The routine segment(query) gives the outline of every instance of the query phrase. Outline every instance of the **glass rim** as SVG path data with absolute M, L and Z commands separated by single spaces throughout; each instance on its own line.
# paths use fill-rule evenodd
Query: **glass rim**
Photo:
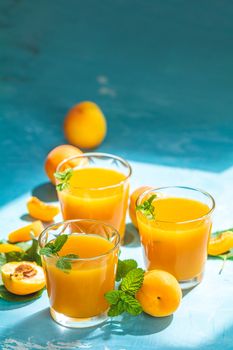
M 108 255 L 118 248 L 120 244 L 120 240 L 121 240 L 119 232 L 111 225 L 107 224 L 104 222 L 98 220 L 88 219 L 73 219 L 69 220 L 64 220 L 60 222 L 56 223 L 54 223 L 46 227 L 41 233 L 38 238 L 39 247 L 42 248 L 44 247 L 41 242 L 42 238 L 48 231 L 52 229 L 52 227 L 59 226 L 72 223 L 75 222 L 91 222 L 97 224 L 101 224 L 110 228 L 111 228 L 116 235 L 117 239 L 117 241 L 112 248 L 105 253 L 97 255 L 97 256 L 86 258 L 63 258 L 65 259 L 72 262 L 77 261 L 86 261 L 95 260 L 103 257 Z M 51 258 L 55 259 L 59 259 L 59 256 L 51 256 Z M 89 233 L 85 233 L 83 234 L 87 234 Z
M 59 163 L 56 169 L 56 172 L 59 172 L 60 168 L 67 162 L 74 159 L 79 158 L 89 157 L 96 156 L 110 158 L 120 161 L 123 164 L 128 168 L 128 173 L 125 179 L 116 184 L 107 186 L 97 187 L 74 187 L 75 189 L 90 190 L 95 190 L 95 191 L 107 189 L 114 188 L 118 187 L 123 184 L 129 179 L 132 174 L 132 168 L 128 161 L 127 161 L 123 158 L 109 153 L 97 152 L 88 152 L 82 154 L 69 157 L 65 159 Z
M 145 191 L 141 194 L 138 197 L 136 201 L 136 205 L 140 204 L 139 202 L 148 194 L 151 192 L 155 192 L 160 190 L 173 189 L 181 189 L 193 191 L 201 193 L 205 196 L 209 198 L 212 204 L 211 208 L 210 209 L 206 214 L 199 217 L 195 219 L 186 220 L 182 221 L 178 221 L 160 220 L 156 220 L 156 218 L 152 221 L 154 222 L 170 224 L 185 224 L 193 222 L 199 221 L 211 215 L 215 208 L 215 201 L 212 195 L 211 195 L 207 192 L 201 189 L 193 187 L 183 186 L 162 186 L 164 187 L 159 187 L 151 189 Z

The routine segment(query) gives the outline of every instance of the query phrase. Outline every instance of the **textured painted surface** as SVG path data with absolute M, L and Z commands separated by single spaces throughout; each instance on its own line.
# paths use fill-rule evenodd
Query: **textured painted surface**
M 64 116 L 69 107 L 82 100 L 88 99 L 96 101 L 103 109 L 107 117 L 109 129 L 107 138 L 98 150 L 119 154 L 138 163 L 132 162 L 134 172 L 132 187 L 142 184 L 157 186 L 175 184 L 184 184 L 203 188 L 212 193 L 216 199 L 215 228 L 233 227 L 231 206 L 233 194 L 232 186 L 233 132 L 233 20 L 233 5 L 231 1 L 169 1 L 126 1 L 64 0 L 50 1 L 0 0 L 0 145 L 2 165 L 1 169 L 0 214 L 0 237 L 6 236 L 7 232 L 26 222 L 25 201 L 31 191 L 47 201 L 56 200 L 43 172 L 43 161 L 46 154 L 53 146 L 63 143 L 62 124 Z M 172 317 L 159 320 L 142 315 L 137 319 L 126 317 L 109 322 L 101 328 L 78 331 L 61 328 L 50 319 L 46 294 L 40 299 L 28 305 L 10 304 L 0 300 L 0 348 L 4 350 L 63 349 L 127 350 L 132 348 L 146 350 L 151 348 L 164 349 L 232 349 L 233 333 L 232 279 L 233 265 L 228 261 L 222 274 L 218 274 L 221 262 L 217 260 L 210 260 L 207 265 L 205 281 L 184 297 L 181 309 Z M 136 257 L 141 263 L 141 253 L 137 236 L 129 224 L 127 238 L 128 243 L 122 254 Z
M 108 116 L 109 130 L 107 139 L 99 149 L 110 152 L 116 152 L 132 160 L 203 169 L 218 172 L 231 166 L 233 151 L 233 98 L 233 64 L 233 5 L 231 1 L 187 1 L 183 0 L 153 1 L 98 1 L 92 0 L 80 1 L 72 0 L 68 2 L 64 0 L 51 1 L 1 0 L 0 5 L 0 99 L 1 156 L 8 166 L 2 168 L 1 175 L 14 185 L 2 188 L 1 200 L 13 199 L 27 190 L 27 184 L 21 180 L 27 177 L 30 185 L 35 185 L 43 175 L 41 164 L 47 151 L 64 140 L 61 132 L 63 117 L 69 107 L 81 100 L 88 99 L 98 102 Z

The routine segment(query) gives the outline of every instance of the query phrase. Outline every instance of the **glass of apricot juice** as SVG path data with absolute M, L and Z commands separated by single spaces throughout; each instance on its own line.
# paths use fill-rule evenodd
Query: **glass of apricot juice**
M 146 191 L 137 199 L 137 219 L 143 251 L 145 264 L 148 270 L 157 269 L 165 270 L 175 276 L 183 289 L 189 288 L 196 285 L 202 280 L 204 267 L 207 257 L 207 248 L 212 226 L 212 221 L 211 217 L 215 206 L 214 198 L 206 192 L 193 188 L 174 186 L 176 187 L 164 187 Z M 147 207 L 143 203 L 147 204 L 150 197 L 152 200 L 152 211 L 147 209 L 143 210 L 139 209 Z
M 69 220 L 60 223 L 51 225 L 43 231 L 39 238 L 39 243 L 41 248 L 47 247 L 55 242 L 56 238 L 62 235 L 67 235 L 66 240 L 64 244 L 56 254 L 49 256 L 42 255 L 42 262 L 45 273 L 46 279 L 47 290 L 50 303 L 50 312 L 53 319 L 58 323 L 66 327 L 79 328 L 94 326 L 103 322 L 107 319 L 108 303 L 103 295 L 114 288 L 118 258 L 118 254 L 120 239 L 120 235 L 113 227 L 94 220 Z
M 85 153 L 85 154 L 69 158 L 60 163 L 56 173 L 57 179 L 56 179 L 58 194 L 64 220 L 71 219 L 93 219 L 100 220 L 113 226 L 119 231 L 122 241 L 124 237 L 126 212 L 127 211 L 129 192 L 129 179 L 131 175 L 131 168 L 128 162 L 121 158 L 116 156 L 102 153 Z

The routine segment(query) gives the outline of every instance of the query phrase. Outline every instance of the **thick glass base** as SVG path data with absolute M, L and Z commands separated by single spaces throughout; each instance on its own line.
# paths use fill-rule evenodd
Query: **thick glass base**
M 107 311 L 97 316 L 92 317 L 88 318 L 74 318 L 68 317 L 63 314 L 57 312 L 52 308 L 50 308 L 50 312 L 52 317 L 54 321 L 63 326 L 71 328 L 84 328 L 96 326 L 104 322 L 108 319 L 107 312 Z
M 182 290 L 184 290 L 192 288 L 199 284 L 202 281 L 204 273 L 202 271 L 200 274 L 191 279 L 187 280 L 180 280 L 179 283 Z

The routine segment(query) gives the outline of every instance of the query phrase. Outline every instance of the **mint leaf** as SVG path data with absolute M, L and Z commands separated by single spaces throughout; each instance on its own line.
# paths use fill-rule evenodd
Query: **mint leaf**
M 39 265 L 41 266 L 41 259 L 39 254 L 38 253 L 38 241 L 35 239 L 33 239 L 30 247 L 24 252 L 11 252 L 5 253 L 6 260 L 7 262 L 18 261 L 34 261 Z
M 59 269 L 64 270 L 70 270 L 72 267 L 71 262 L 66 259 L 64 258 L 66 257 L 59 257 L 56 263 L 56 267 Z
M 110 291 L 106 293 L 105 292 L 105 297 L 111 306 L 112 305 L 116 305 L 120 299 L 121 294 L 122 292 L 118 290 L 114 290 Z
M 56 185 L 56 189 L 59 191 L 61 191 L 69 187 L 69 181 L 71 177 L 73 174 L 73 169 L 71 168 L 67 168 L 65 171 L 61 172 L 55 172 L 54 175 L 56 179 L 60 180 L 60 183 Z
M 7 260 L 4 253 L 0 253 L 0 270 L 2 265 L 3 266 L 6 262 L 7 264 Z
M 39 265 L 41 266 L 42 265 L 41 260 L 41 258 L 39 254 L 38 253 L 38 242 L 35 238 L 34 240 L 33 238 L 31 247 L 26 251 L 25 256 L 26 259 L 24 260 L 30 261 L 34 261 Z
M 17 262 L 21 261 L 26 260 L 26 256 L 25 252 L 16 252 L 12 251 L 12 252 L 5 253 L 6 261 L 8 262 L 17 261 Z
M 135 316 L 140 314 L 142 312 L 142 308 L 139 302 L 135 297 L 136 292 L 139 290 L 142 285 L 144 279 L 144 275 L 145 271 L 141 268 L 137 268 L 137 262 L 132 259 L 128 259 L 124 260 L 118 260 L 117 276 L 117 280 L 120 281 L 121 279 L 121 283 L 117 290 L 113 290 L 105 293 L 105 297 L 110 305 L 108 315 L 112 317 L 117 316 L 125 312 Z
M 69 262 L 69 258 L 70 260 L 79 258 L 79 256 L 75 254 L 67 254 L 67 255 L 59 257 L 56 263 L 56 267 L 62 270 L 70 270 L 72 267 L 72 265 L 70 261 Z
M 43 256 L 51 257 L 53 254 L 53 250 L 52 252 L 51 248 L 47 247 L 44 247 L 40 249 L 40 255 L 45 255 Z
M 133 269 L 137 268 L 137 264 L 138 265 L 136 261 L 132 259 L 120 260 L 119 258 L 118 262 L 116 278 L 116 281 L 119 281 L 127 275 L 127 273 Z
M 151 220 L 155 219 L 154 211 L 155 209 L 152 203 L 153 201 L 157 196 L 156 194 L 152 194 L 149 199 L 145 201 L 141 204 L 136 206 L 136 210 L 141 212 L 148 220 Z
M 142 285 L 144 278 L 144 270 L 140 268 L 136 268 L 136 269 L 129 271 L 125 277 L 122 281 L 120 287 L 121 290 L 133 295 L 139 290 Z
M 123 301 L 120 300 L 117 304 L 115 304 L 111 305 L 109 310 L 108 311 L 108 316 L 112 317 L 117 316 L 123 313 L 125 310 Z
M 50 246 L 53 251 L 53 253 L 56 253 L 61 250 L 61 249 L 66 242 L 68 238 L 68 235 L 64 234 L 60 235 L 56 238 L 56 240 L 51 244 L 53 244 L 53 248 L 50 244 Z
M 123 301 L 124 309 L 125 311 L 134 316 L 138 315 L 143 311 L 141 306 L 137 299 L 134 297 L 125 293 L 124 292 L 121 296 L 121 300 Z

